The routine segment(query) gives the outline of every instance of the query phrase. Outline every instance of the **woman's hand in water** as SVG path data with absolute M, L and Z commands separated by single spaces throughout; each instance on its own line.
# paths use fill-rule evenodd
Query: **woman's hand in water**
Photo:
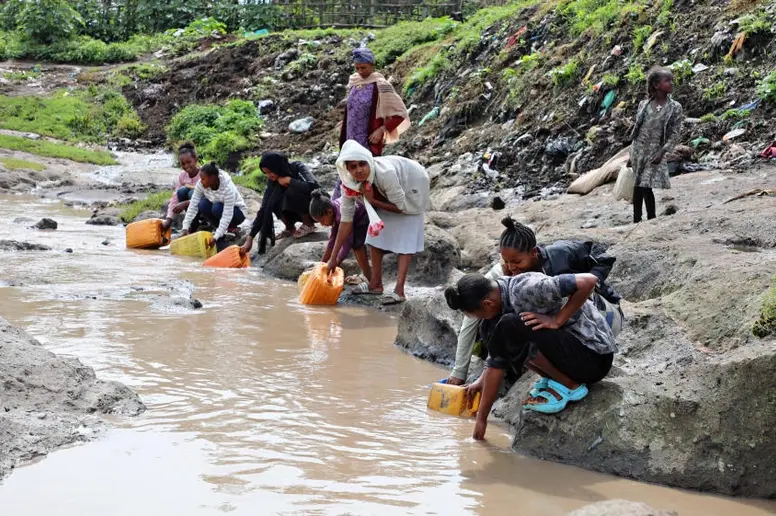
M 663 160 L 665 152 L 661 150 L 654 156 L 651 162 L 653 165 L 657 165 L 661 163 Z
M 487 418 L 481 418 L 477 417 L 472 437 L 476 440 L 480 441 L 484 440 L 487 427 Z
M 529 312 L 522 312 L 520 316 L 525 325 L 531 327 L 535 331 L 542 329 L 557 329 L 562 326 L 556 319 L 554 316 Z
M 247 254 L 250 252 L 253 245 L 253 237 L 249 236 L 248 236 L 245 242 L 240 248 L 240 254 L 243 255 Z
M 284 187 L 288 187 L 290 183 L 291 179 L 290 177 L 286 176 L 284 177 L 278 177 L 277 182 L 280 186 Z
M 371 134 L 368 139 L 369 143 L 375 144 L 379 144 L 383 141 L 385 132 L 385 128 L 381 126 L 372 133 Z
M 447 384 L 459 386 L 459 385 L 463 385 L 465 382 L 465 380 L 460 379 L 456 377 L 450 376 L 449 376 L 447 380 Z

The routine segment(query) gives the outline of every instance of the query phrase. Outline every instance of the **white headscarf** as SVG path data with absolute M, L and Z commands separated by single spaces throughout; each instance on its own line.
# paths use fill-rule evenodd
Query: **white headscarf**
M 355 180 L 347 169 L 347 161 L 366 161 L 369 166 L 369 175 L 365 183 L 371 187 L 375 179 L 375 163 L 372 153 L 354 140 L 348 140 L 343 145 L 336 162 L 336 167 L 342 183 L 342 197 L 361 197 L 366 209 L 370 223 L 369 228 L 369 234 L 372 236 L 377 236 L 383 228 L 384 224 L 377 213 L 369 202 L 361 195 L 360 191 L 362 183 Z

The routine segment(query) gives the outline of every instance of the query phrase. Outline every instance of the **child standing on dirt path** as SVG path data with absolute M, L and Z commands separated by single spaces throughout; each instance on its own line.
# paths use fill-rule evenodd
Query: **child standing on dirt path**
M 365 281 L 369 282 L 371 278 L 371 270 L 366 249 L 366 240 L 369 222 L 365 206 L 357 202 L 353 222 L 353 231 L 343 245 L 337 257 L 336 266 L 340 265 L 348 255 L 351 248 L 364 276 L 350 276 L 344 280 L 346 284 L 357 285 Z M 331 227 L 327 248 L 321 260 L 326 264 L 331 259 L 336 240 L 341 219 L 340 199 L 331 200 L 328 194 L 320 190 L 314 190 L 312 194 L 312 199 L 310 203 L 310 216 L 323 226 Z
M 190 142 L 185 142 L 178 147 L 178 159 L 182 170 L 175 182 L 173 192 L 168 205 L 167 214 L 163 224 L 165 230 L 169 228 L 172 224 L 173 218 L 178 214 L 187 210 L 195 187 L 198 183 L 200 179 L 200 168 L 198 162 L 198 156 L 194 144 Z
M 215 163 L 211 162 L 200 169 L 200 181 L 195 187 L 183 222 L 181 236 L 188 234 L 189 228 L 198 214 L 208 223 L 217 227 L 208 245 L 216 245 L 218 250 L 221 251 L 224 243 L 223 239 L 227 232 L 237 232 L 237 227 L 246 219 L 243 211 L 246 207 L 243 199 L 228 174 L 219 170 Z
M 673 150 L 679 139 L 683 117 L 682 105 L 669 96 L 673 92 L 674 82 L 673 74 L 668 68 L 656 67 L 650 70 L 647 79 L 647 90 L 649 98 L 641 102 L 639 106 L 632 134 L 632 144 L 629 163 L 632 167 L 636 178 L 633 199 L 634 224 L 642 221 L 642 202 L 646 206 L 648 220 L 656 217 L 655 199 L 652 188 L 669 189 L 670 183 L 668 165 L 664 158 L 666 153 Z

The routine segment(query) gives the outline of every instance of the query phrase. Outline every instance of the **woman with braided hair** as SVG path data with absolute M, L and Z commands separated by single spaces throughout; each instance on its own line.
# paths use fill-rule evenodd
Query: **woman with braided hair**
M 647 86 L 648 98 L 640 103 L 631 137 L 632 141 L 629 164 L 632 168 L 636 178 L 633 197 L 634 224 L 642 221 L 642 203 L 646 205 L 647 219 L 656 218 L 655 198 L 652 188 L 670 189 L 670 182 L 668 165 L 664 158 L 665 154 L 673 150 L 679 139 L 683 118 L 682 105 L 670 97 L 674 84 L 673 74 L 669 69 L 658 67 L 650 69 L 647 78 Z
M 537 246 L 536 237 L 532 229 L 516 221 L 508 216 L 501 221 L 505 228 L 500 237 L 499 246 L 501 260 L 484 277 L 495 280 L 505 276 L 513 276 L 527 272 L 541 272 L 549 276 L 555 276 L 571 273 L 592 273 L 598 280 L 590 299 L 604 318 L 615 336 L 620 332 L 624 318 L 619 305 L 621 297 L 605 282 L 616 260 L 599 245 L 589 241 L 579 241 L 561 240 L 547 246 Z M 447 380 L 449 384 L 462 385 L 466 382 L 472 355 L 476 355 L 484 359 L 488 352 L 482 340 L 477 339 L 480 322 L 475 318 L 465 316 L 458 337 L 455 365 Z M 512 372 L 508 369 L 506 377 L 510 383 L 521 371 Z

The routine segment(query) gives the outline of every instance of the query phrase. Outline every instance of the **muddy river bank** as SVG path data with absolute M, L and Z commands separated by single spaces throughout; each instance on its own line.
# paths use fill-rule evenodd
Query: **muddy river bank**
M 199 263 L 162 253 L 125 250 L 122 228 L 85 225 L 90 211 L 69 208 L 51 200 L 19 196 L 3 196 L 0 209 L 4 237 L 47 245 L 52 251 L 2 253 L 4 265 L 0 282 L 0 314 L 41 341 L 45 348 L 58 354 L 75 357 L 96 370 L 98 378 L 123 382 L 138 393 L 148 410 L 138 417 L 108 416 L 111 429 L 89 444 L 59 450 L 42 460 L 18 468 L 0 486 L 0 507 L 6 515 L 163 514 L 494 514 L 560 515 L 593 502 L 615 498 L 635 500 L 685 515 L 760 515 L 776 513 L 776 504 L 708 496 L 633 482 L 512 454 L 507 428 L 492 427 L 487 444 L 471 441 L 471 421 L 426 412 L 427 385 L 447 372 L 406 354 L 392 345 L 396 334 L 396 316 L 358 307 L 312 308 L 297 304 L 295 285 L 269 278 L 256 271 L 204 270 Z M 11 221 L 21 216 L 36 220 L 45 216 L 58 221 L 57 231 L 36 231 Z M 193 309 L 192 299 L 202 302 L 201 309 Z

